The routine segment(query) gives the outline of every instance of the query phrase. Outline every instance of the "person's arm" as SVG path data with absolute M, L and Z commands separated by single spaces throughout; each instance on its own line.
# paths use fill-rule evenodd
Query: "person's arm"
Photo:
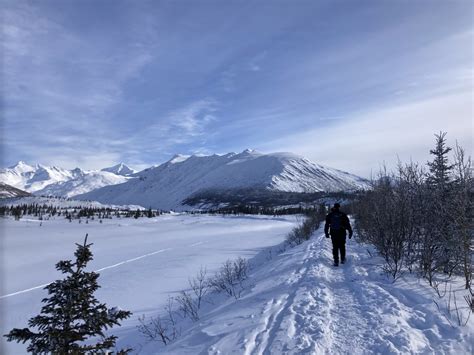
M 326 238 L 329 238 L 329 234 L 328 231 L 329 233 L 330 220 L 330 216 L 329 213 L 326 217 L 325 225 L 324 230 Z
M 348 230 L 349 234 L 349 240 L 352 237 L 353 233 L 349 218 L 348 219 L 347 215 L 345 216 L 346 222 L 346 227 L 347 225 L 346 229 Z

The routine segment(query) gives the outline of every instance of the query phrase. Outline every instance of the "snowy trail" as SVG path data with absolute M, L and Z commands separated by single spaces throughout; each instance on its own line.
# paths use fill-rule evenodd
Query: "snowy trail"
M 383 275 L 375 264 L 379 262 L 370 257 L 363 246 L 353 241 L 348 242 L 348 262 L 338 267 L 332 266 L 331 243 L 322 234 L 314 237 L 308 243 L 287 251 L 280 256 L 263 264 L 253 275 L 254 287 L 240 300 L 232 301 L 210 312 L 181 339 L 164 351 L 170 354 L 238 354 L 253 355 L 282 354 L 391 354 L 424 353 L 458 354 L 471 353 L 473 340 L 472 327 L 463 328 L 452 327 L 442 315 L 434 309 L 433 291 L 423 284 L 414 285 L 401 281 L 394 284 Z

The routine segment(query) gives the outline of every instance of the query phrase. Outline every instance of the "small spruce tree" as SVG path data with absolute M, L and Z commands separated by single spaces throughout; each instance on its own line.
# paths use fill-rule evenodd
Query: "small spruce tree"
M 85 272 L 86 264 L 94 258 L 90 248 L 91 244 L 87 244 L 87 234 L 83 245 L 77 244 L 77 249 L 75 253 L 76 261 L 67 260 L 59 261 L 56 265 L 56 269 L 67 275 L 64 279 L 55 281 L 45 287 L 49 296 L 41 301 L 46 304 L 42 307 L 41 313 L 29 320 L 28 325 L 34 329 L 25 328 L 21 329 L 15 328 L 5 335 L 8 341 L 30 342 L 27 348 L 28 352 L 39 354 L 51 353 L 56 354 L 66 354 L 105 353 L 107 349 L 114 348 L 117 337 L 112 335 L 106 335 L 104 331 L 116 325 L 120 325 L 120 321 L 129 317 L 132 312 L 109 308 L 94 297 L 94 293 L 100 287 L 97 282 L 99 274 L 94 272 Z M 99 337 L 99 342 L 93 344 L 85 341 L 93 337 Z M 128 353 L 129 349 L 118 352 L 122 354 Z
M 451 178 L 451 172 L 454 166 L 449 163 L 448 153 L 453 149 L 446 145 L 446 132 L 441 132 L 435 135 L 436 139 L 436 144 L 435 149 L 430 150 L 430 154 L 434 156 L 433 160 L 427 163 L 430 171 L 427 181 L 430 186 L 436 188 L 442 192 L 444 197 L 446 191 L 449 187 Z

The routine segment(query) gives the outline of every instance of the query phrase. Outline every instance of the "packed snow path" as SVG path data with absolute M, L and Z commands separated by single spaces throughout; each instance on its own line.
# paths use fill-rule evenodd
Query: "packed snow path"
M 348 241 L 348 262 L 338 267 L 332 266 L 331 242 L 322 235 L 318 235 L 308 242 L 269 260 L 255 270 L 252 289 L 240 299 L 228 302 L 210 312 L 181 339 L 166 349 L 167 353 L 212 354 L 355 354 L 444 353 L 455 354 L 472 353 L 473 336 L 472 331 L 472 322 L 463 328 L 451 326 L 445 317 L 437 311 L 433 302 L 434 291 L 421 282 L 409 277 L 394 284 L 384 276 L 376 264 L 381 261 L 371 257 L 365 247 L 353 241 Z

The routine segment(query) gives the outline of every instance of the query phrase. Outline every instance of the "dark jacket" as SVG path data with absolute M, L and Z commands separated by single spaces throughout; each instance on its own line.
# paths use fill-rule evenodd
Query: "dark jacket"
M 326 235 L 330 232 L 331 236 L 346 236 L 346 230 L 349 231 L 349 235 L 352 236 L 352 230 L 348 216 L 344 213 L 340 211 L 336 210 L 329 213 L 326 217 L 326 221 L 324 230 Z

